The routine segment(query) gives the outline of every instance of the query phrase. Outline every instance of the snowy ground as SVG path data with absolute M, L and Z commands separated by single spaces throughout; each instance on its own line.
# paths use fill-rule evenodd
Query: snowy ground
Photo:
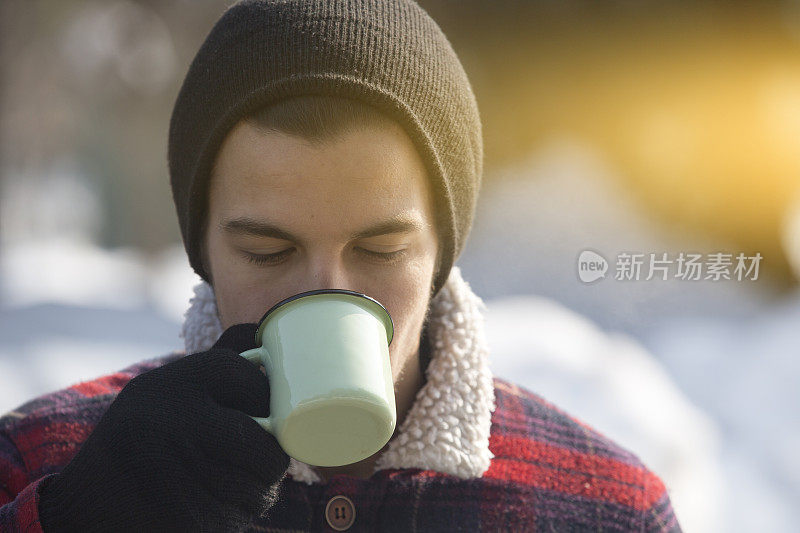
M 129 250 L 110 252 L 77 241 L 50 241 L 5 247 L 0 255 L 0 411 L 4 412 L 36 395 L 113 371 L 140 360 L 164 354 L 183 345 L 178 335 L 183 310 L 186 306 L 196 277 L 189 269 L 178 249 L 166 252 L 161 260 L 146 265 L 139 255 Z M 44 268 L 40 265 L 57 265 L 59 268 Z
M 707 243 L 685 242 L 651 223 L 588 155 L 567 145 L 554 148 L 509 171 L 510 177 L 484 193 L 469 246 L 459 262 L 465 277 L 488 304 L 487 325 L 493 371 L 548 398 L 638 454 L 666 482 L 684 530 L 693 532 L 764 531 L 789 532 L 800 519 L 800 461 L 795 451 L 800 447 L 800 358 L 800 294 L 776 295 L 768 284 L 743 283 L 619 282 L 609 278 L 587 286 L 576 279 L 575 262 L 579 250 L 592 247 L 610 258 L 621 249 L 655 252 L 707 247 Z M 72 240 L 12 244 L 0 248 L 0 413 L 39 394 L 118 369 L 130 363 L 181 347 L 178 330 L 195 278 L 178 247 L 147 263 L 135 251 L 106 251 Z

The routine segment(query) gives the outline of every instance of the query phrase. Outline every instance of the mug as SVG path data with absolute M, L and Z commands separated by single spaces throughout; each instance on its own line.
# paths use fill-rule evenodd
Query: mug
M 389 350 L 394 331 L 392 319 L 387 310 L 377 300 L 357 292 L 338 289 L 323 289 L 296 294 L 276 304 L 260 320 L 256 334 L 257 348 L 240 353 L 250 361 L 264 366 L 270 386 L 270 414 L 268 418 L 251 417 L 274 436 L 287 454 L 304 463 L 319 466 L 340 466 L 360 461 L 379 451 L 392 436 L 396 423 L 396 408 Z

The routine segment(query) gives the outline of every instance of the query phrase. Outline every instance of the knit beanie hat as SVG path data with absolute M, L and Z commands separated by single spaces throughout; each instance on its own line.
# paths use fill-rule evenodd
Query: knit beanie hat
M 423 159 L 432 182 L 436 205 L 436 223 L 440 243 L 438 273 L 434 281 L 433 295 L 443 286 L 470 230 L 482 173 L 482 148 L 481 125 L 475 97 L 462 66 L 445 35 L 429 15 L 412 0 L 245 0 L 230 7 L 212 28 L 190 66 L 174 106 L 170 124 L 168 154 L 171 185 L 184 244 L 193 270 L 208 282 L 201 257 L 210 171 L 222 142 L 229 130 L 240 120 L 261 107 L 288 97 L 307 95 L 331 95 L 358 100 L 377 108 L 404 128 Z

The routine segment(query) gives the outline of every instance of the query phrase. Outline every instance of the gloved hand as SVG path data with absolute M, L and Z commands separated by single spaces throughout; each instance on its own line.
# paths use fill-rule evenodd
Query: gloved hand
M 40 489 L 39 512 L 44 531 L 230 531 L 244 527 L 271 506 L 277 498 L 277 486 L 288 468 L 289 458 L 273 437 L 245 414 L 263 417 L 269 416 L 269 387 L 267 378 L 257 366 L 237 354 L 255 346 L 256 324 L 241 324 L 228 329 L 210 350 L 190 355 L 134 377 L 120 392 L 76 455 L 59 474 L 45 481 Z

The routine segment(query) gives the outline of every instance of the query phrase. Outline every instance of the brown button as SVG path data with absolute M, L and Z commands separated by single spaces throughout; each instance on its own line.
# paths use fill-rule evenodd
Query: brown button
M 353 523 L 355 519 L 355 509 L 351 500 L 343 495 L 337 495 L 330 499 L 326 507 L 325 516 L 328 523 L 334 530 L 341 531 L 347 530 Z

